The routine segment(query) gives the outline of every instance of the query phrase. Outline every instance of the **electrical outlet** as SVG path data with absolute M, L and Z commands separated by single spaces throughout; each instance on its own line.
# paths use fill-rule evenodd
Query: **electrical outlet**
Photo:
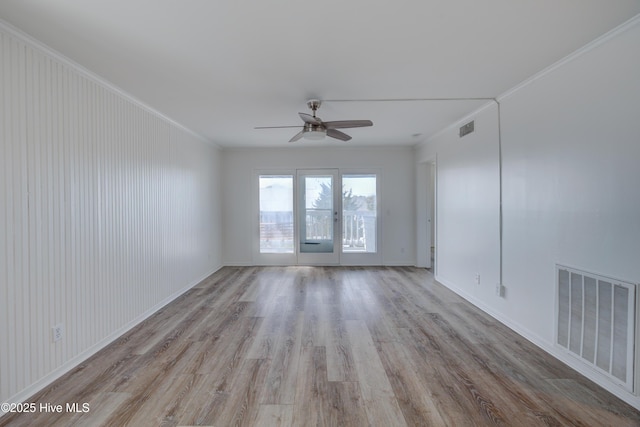
M 477 273 L 475 275 L 475 280 L 476 284 L 478 284 L 479 286 L 480 282 L 480 275 L 481 274 Z
M 499 283 L 497 285 L 496 283 L 495 291 L 496 295 L 500 297 L 504 297 L 505 293 L 505 287 Z
M 52 338 L 53 342 L 55 342 L 59 341 L 63 338 L 64 334 L 64 328 L 63 324 L 59 324 L 52 327 Z

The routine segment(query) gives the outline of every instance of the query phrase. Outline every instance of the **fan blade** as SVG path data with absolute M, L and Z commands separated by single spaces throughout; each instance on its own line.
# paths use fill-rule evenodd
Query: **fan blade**
M 291 142 L 295 142 L 302 138 L 303 134 L 304 134 L 304 130 L 298 133 L 289 140 L 290 144 Z
M 270 129 L 287 128 L 298 128 L 301 126 L 299 125 L 295 126 L 262 126 L 254 127 L 254 129 Z
M 333 121 L 323 122 L 323 125 L 328 129 L 350 128 L 361 127 L 367 127 L 373 125 L 372 121 L 368 120 L 345 120 L 343 121 Z
M 305 113 L 299 113 L 300 118 L 306 123 L 313 125 L 322 125 L 323 122 L 318 118 L 317 118 Z
M 340 131 L 333 129 L 327 129 L 326 134 L 327 136 L 338 139 L 344 141 L 348 141 L 352 139 L 352 137 Z

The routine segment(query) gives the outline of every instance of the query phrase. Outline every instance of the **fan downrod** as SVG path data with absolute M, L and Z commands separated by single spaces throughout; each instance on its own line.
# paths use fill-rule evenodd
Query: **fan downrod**
M 320 108 L 321 104 L 321 101 L 316 99 L 312 99 L 307 101 L 307 107 L 311 109 L 313 113 L 313 117 L 316 117 L 316 111 Z

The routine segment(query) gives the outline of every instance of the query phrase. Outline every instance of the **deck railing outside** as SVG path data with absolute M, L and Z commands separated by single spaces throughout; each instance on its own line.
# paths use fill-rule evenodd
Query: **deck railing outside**
M 342 221 L 342 244 L 344 252 L 376 252 L 376 219 L 375 214 L 367 211 L 344 211 Z M 261 252 L 293 252 L 294 244 L 294 220 L 292 212 L 283 212 L 261 211 L 260 216 L 260 244 Z M 322 211 L 308 211 L 306 218 L 307 239 L 324 240 L 331 240 L 333 218 Z

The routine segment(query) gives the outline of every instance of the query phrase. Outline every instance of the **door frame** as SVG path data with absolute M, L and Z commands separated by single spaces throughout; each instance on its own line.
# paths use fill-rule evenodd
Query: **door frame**
M 305 168 L 303 169 L 296 169 L 296 182 L 297 212 L 296 216 L 297 222 L 296 229 L 298 238 L 297 243 L 297 265 L 340 265 L 342 235 L 341 237 L 342 211 L 342 189 L 340 170 L 336 168 L 310 169 Z M 331 252 L 303 252 L 302 247 L 304 237 L 303 233 L 306 223 L 302 216 L 306 210 L 305 205 L 306 199 L 303 193 L 305 188 L 303 181 L 306 176 L 332 176 L 332 202 L 333 220 L 332 224 L 333 244 Z
M 251 265 L 378 265 L 382 264 L 381 196 L 382 172 L 379 168 L 307 168 L 293 169 L 281 168 L 273 169 L 261 168 L 253 170 L 252 180 L 255 184 L 251 185 L 252 213 L 246 219 L 252 218 L 251 225 L 247 230 L 251 232 L 252 250 Z M 334 207 L 338 214 L 338 220 L 335 224 L 334 233 L 338 236 L 334 238 L 335 257 L 331 259 L 308 259 L 311 257 L 300 257 L 299 242 L 299 211 L 300 205 L 299 194 L 299 171 L 328 171 L 337 173 L 334 187 L 340 191 L 334 191 Z M 376 176 L 376 237 L 377 241 L 376 252 L 370 253 L 357 253 L 343 252 L 342 243 L 342 176 L 353 174 L 372 174 Z M 282 175 L 293 176 L 293 215 L 295 223 L 293 229 L 294 249 L 292 253 L 260 253 L 260 192 L 258 181 L 261 175 Z

